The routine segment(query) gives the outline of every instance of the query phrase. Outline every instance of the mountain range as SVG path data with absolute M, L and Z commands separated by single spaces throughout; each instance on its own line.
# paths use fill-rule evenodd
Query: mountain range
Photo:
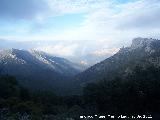
M 9 49 L 0 51 L 0 74 L 9 74 L 17 77 L 20 83 L 27 87 L 34 89 L 51 89 L 58 93 L 62 94 L 66 93 L 71 90 L 75 91 L 84 86 L 88 83 L 92 83 L 97 82 L 104 79 L 109 80 L 113 79 L 116 77 L 124 77 L 133 72 L 133 71 L 136 66 L 140 66 L 144 68 L 150 65 L 160 66 L 160 40 L 149 38 L 140 38 L 140 37 L 132 40 L 131 46 L 120 49 L 117 53 L 110 57 L 92 66 L 83 72 L 83 67 L 78 64 L 69 61 L 69 60 L 51 55 L 43 52 L 33 50 L 29 50 Z
M 11 75 L 16 76 L 20 83 L 27 87 L 34 89 L 53 89 L 57 90 L 65 85 L 69 84 L 68 79 L 73 76 L 81 72 L 82 69 L 80 65 L 73 63 L 66 59 L 53 56 L 49 54 L 43 52 L 32 50 L 26 51 L 28 50 L 8 49 L 6 50 L 1 50 L 0 53 L 0 73 L 3 74 L 7 74 Z
M 76 54 L 73 55 L 71 55 L 59 54 L 61 53 L 60 51 L 64 52 L 63 51 L 63 48 L 61 48 L 61 46 L 64 47 L 68 47 L 72 44 L 75 44 L 73 41 L 63 45 L 62 43 L 58 41 L 48 41 L 44 43 L 44 41 L 16 41 L 4 39 L 0 39 L 1 43 L 0 44 L 0 49 L 8 49 L 12 48 L 21 50 L 22 49 L 26 50 L 33 49 L 37 51 L 42 51 L 51 54 L 52 56 L 56 56 L 62 58 L 66 58 L 66 59 L 79 64 L 83 69 L 83 70 L 88 68 L 98 62 L 103 60 L 111 55 L 112 54 L 108 53 L 103 55 L 98 55 L 94 54 L 95 50 L 87 50 L 83 52 L 83 54 L 81 53 L 81 49 L 83 50 L 84 48 L 79 48 L 79 52 L 78 50 L 74 50 L 70 51 Z M 89 45 L 93 48 L 94 46 L 86 41 L 85 44 L 86 42 L 85 46 Z M 59 45 L 60 47 L 60 48 L 57 48 Z M 76 53 L 79 53 L 78 56 Z M 97 49 L 99 50 L 98 47 Z

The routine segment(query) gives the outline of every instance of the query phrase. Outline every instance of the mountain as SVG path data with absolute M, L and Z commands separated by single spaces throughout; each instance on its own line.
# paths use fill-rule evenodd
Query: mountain
M 140 38 L 140 37 L 132 40 L 132 43 L 130 47 L 121 48 L 117 53 L 101 62 L 96 64 L 83 72 L 79 74 L 75 77 L 75 81 L 82 85 L 87 83 L 94 82 L 104 79 L 112 79 L 118 76 L 122 77 L 132 72 L 133 70 L 136 66 L 140 66 L 144 67 L 152 64 L 156 66 L 159 66 L 160 64 L 160 40 L 150 38 Z
M 103 60 L 112 55 L 111 53 L 102 54 L 98 55 L 96 53 L 100 51 L 101 52 L 100 50 L 102 50 L 102 51 L 106 49 L 105 48 L 103 49 L 99 48 L 101 49 L 99 50 L 97 47 L 98 50 L 91 50 L 91 51 L 88 49 L 84 50 L 87 51 L 82 54 L 81 51 L 82 51 L 81 49 L 77 49 L 76 52 L 74 50 L 74 53 L 78 53 L 80 52 L 80 54 L 68 55 L 58 54 L 60 53 L 55 51 L 57 51 L 55 46 L 61 44 L 61 42 L 59 41 L 46 41 L 44 44 L 44 41 L 17 41 L 5 39 L 0 39 L 1 43 L 0 44 L 0 49 L 8 49 L 12 48 L 19 49 L 23 49 L 27 50 L 30 49 L 34 49 L 38 51 L 42 51 L 48 53 L 53 55 L 51 56 L 58 56 L 56 57 L 66 58 L 66 59 L 71 61 L 77 63 L 76 66 L 78 65 L 78 66 L 81 70 L 85 70 L 91 66 Z M 73 44 L 73 40 L 72 42 L 68 42 L 65 47 L 70 46 L 70 44 Z M 86 43 L 86 45 L 90 45 L 90 44 L 91 43 Z M 44 48 L 50 48 L 50 50 L 46 49 Z M 94 47 L 96 47 L 91 45 L 94 49 Z M 110 49 L 108 50 L 107 48 L 107 51 L 110 51 Z
M 3 74 L 9 74 L 15 76 L 16 76 L 20 83 L 27 87 L 35 89 L 53 89 L 57 90 L 66 85 L 69 84 L 69 78 L 77 74 L 81 71 L 80 67 L 76 64 L 71 62 L 70 61 L 63 58 L 55 57 L 46 53 L 38 51 L 33 50 L 25 51 L 27 50 L 12 49 L 9 49 L 5 50 L 1 50 L 0 53 L 0 73 Z

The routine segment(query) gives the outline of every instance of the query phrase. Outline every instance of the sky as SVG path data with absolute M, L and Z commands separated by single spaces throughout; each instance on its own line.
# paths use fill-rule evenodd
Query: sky
M 84 56 L 90 55 L 99 56 L 104 56 L 106 57 L 111 55 L 118 51 L 121 47 L 130 45 L 133 38 L 140 37 L 150 37 L 158 39 L 160 38 L 160 11 L 160 0 L 0 0 L 0 44 L 5 41 L 26 43 L 27 48 L 37 49 L 43 51 L 59 56 L 67 57 Z

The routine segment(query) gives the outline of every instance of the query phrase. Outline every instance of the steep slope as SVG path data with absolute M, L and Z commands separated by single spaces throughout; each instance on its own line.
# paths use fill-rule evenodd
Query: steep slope
M 135 66 L 140 65 L 144 67 L 147 65 L 153 64 L 157 66 L 160 65 L 160 58 L 159 60 L 160 54 L 160 40 L 144 38 L 135 38 L 134 40 L 133 38 L 132 44 L 130 47 L 122 48 L 117 53 L 103 61 L 91 67 L 85 71 L 81 73 L 75 77 L 76 82 L 77 82 L 82 85 L 83 84 L 90 82 L 94 82 L 100 80 L 104 79 L 103 78 L 107 79 L 111 79 L 115 77 L 116 76 L 120 76 L 122 77 L 131 72 Z
M 57 57 L 55 57 L 46 53 L 39 51 L 31 50 L 30 53 L 34 56 L 40 61 L 44 63 L 46 65 L 47 65 L 48 68 L 52 69 L 61 74 L 68 76 L 73 76 L 80 72 L 81 70 L 81 69 L 78 64 L 70 62 L 69 60 L 63 58 Z
M 80 70 L 76 68 L 76 64 L 73 63 L 63 58 L 55 57 L 52 56 L 43 52 L 34 51 L 34 50 L 29 51 L 14 49 L 10 49 L 8 50 L 1 50 L 0 53 L 0 73 L 3 74 L 9 74 L 17 77 L 20 83 L 28 87 L 35 89 L 53 89 L 57 90 L 64 86 L 65 84 L 69 84 L 69 83 L 68 79 L 73 76 L 80 72 Z

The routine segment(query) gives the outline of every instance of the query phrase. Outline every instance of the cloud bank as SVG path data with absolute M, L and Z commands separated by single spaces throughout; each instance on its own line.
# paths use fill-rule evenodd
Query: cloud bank
M 39 45 L 34 48 L 58 55 L 63 56 L 76 56 L 78 51 L 79 55 L 86 55 L 92 53 L 99 55 L 114 54 L 114 51 L 123 46 L 128 46 L 133 38 L 140 36 L 141 37 L 147 37 L 160 38 L 160 21 L 159 23 L 160 15 L 159 13 L 160 9 L 160 0 L 127 0 L 125 1 L 117 0 L 55 0 L 6 0 L 0 0 L 0 19 L 1 23 L 0 34 L 0 38 L 7 39 L 23 41 L 41 41 Z M 74 20 L 72 19 L 74 15 L 83 16 Z M 50 40 L 54 42 L 51 44 L 43 44 L 46 43 L 50 43 Z M 13 20 L 19 21 L 17 23 L 11 22 Z M 65 19 L 59 24 L 60 19 Z M 14 25 L 14 29 L 10 27 Z M 68 17 L 70 21 L 67 21 Z M 60 26 L 56 26 L 58 23 Z M 79 21 L 78 19 L 83 19 Z

